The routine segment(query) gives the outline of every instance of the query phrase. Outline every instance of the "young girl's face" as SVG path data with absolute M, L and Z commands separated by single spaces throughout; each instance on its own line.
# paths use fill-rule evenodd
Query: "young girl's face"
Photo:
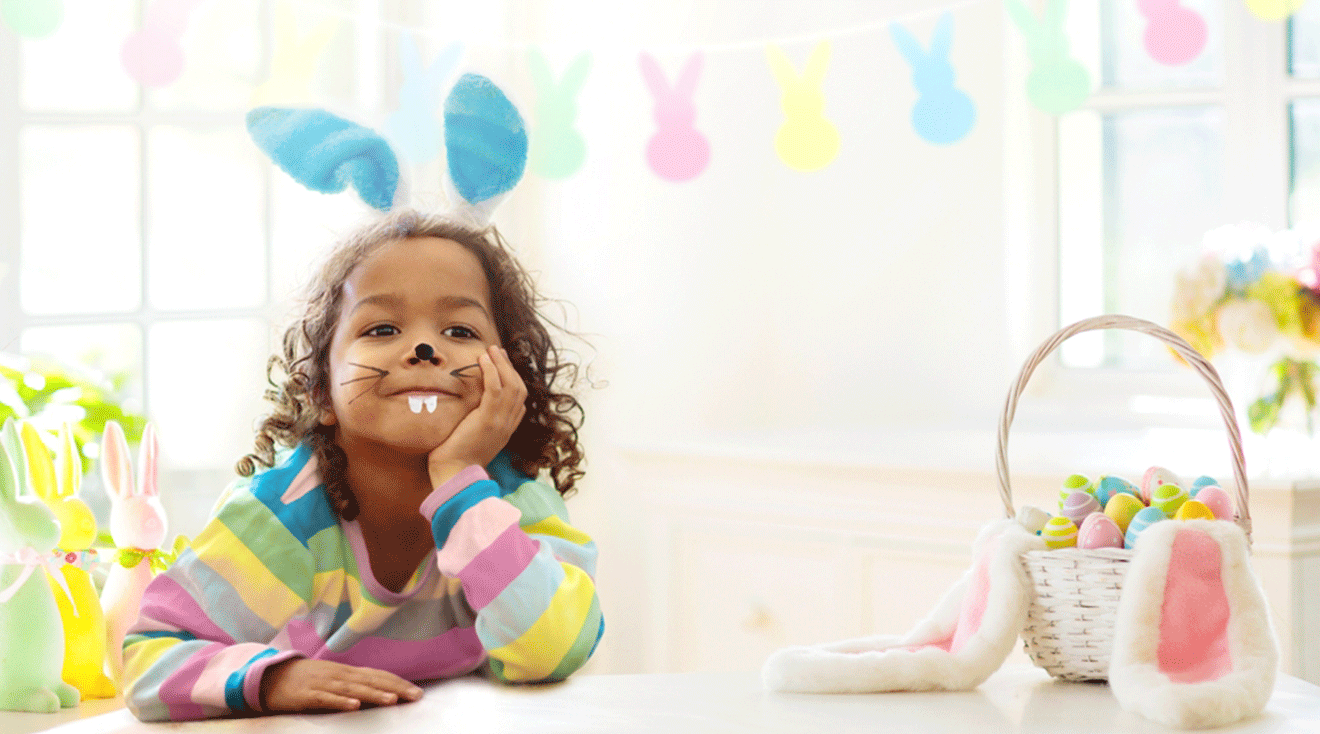
M 356 266 L 344 284 L 342 304 L 329 352 L 329 392 L 331 408 L 322 414 L 321 423 L 336 425 L 336 442 L 351 457 L 355 452 L 383 450 L 423 455 L 443 443 L 460 421 L 480 403 L 482 392 L 481 370 L 475 366 L 452 375 L 454 369 L 474 365 L 488 345 L 499 344 L 486 277 L 476 256 L 454 241 L 431 236 L 389 241 Z

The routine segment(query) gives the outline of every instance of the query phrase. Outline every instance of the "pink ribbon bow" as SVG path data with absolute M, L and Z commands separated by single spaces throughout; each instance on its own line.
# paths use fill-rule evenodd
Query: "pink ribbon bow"
M 0 554 L 0 564 L 9 565 L 23 565 L 24 569 L 16 580 L 7 588 L 0 592 L 0 603 L 7 603 L 27 580 L 38 566 L 42 567 L 55 579 L 70 602 L 70 606 L 73 610 L 74 616 L 78 616 L 77 608 L 72 601 L 72 594 L 62 573 L 57 572 L 51 565 L 48 558 L 31 546 L 27 546 L 12 554 Z

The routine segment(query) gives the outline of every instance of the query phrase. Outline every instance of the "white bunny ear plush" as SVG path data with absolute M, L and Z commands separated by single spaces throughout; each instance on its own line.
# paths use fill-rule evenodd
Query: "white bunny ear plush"
M 1128 572 L 1117 612 L 1108 683 L 1122 707 L 1166 726 L 1193 728 L 1223 727 L 1261 713 L 1272 694 L 1278 663 L 1278 653 L 1265 597 L 1250 567 L 1245 534 L 1236 524 L 1224 521 L 1157 522 L 1142 534 Z
M 764 686 L 775 691 L 813 693 L 857 693 L 893 691 L 968 690 L 982 683 L 1000 666 L 1011 651 L 1026 618 L 1031 588 L 1019 558 L 1024 551 L 1044 549 L 1044 542 L 1012 519 L 994 522 L 982 530 L 975 544 L 973 566 L 946 594 L 933 611 L 905 635 L 868 637 L 812 647 L 790 647 L 774 653 L 763 666 Z

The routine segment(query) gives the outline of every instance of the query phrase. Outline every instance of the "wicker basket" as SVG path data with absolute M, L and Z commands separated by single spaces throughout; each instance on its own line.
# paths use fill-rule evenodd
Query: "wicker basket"
M 1026 650 L 1035 663 L 1057 678 L 1074 681 L 1107 680 L 1117 606 L 1132 550 L 1124 549 L 1066 549 L 1026 552 L 1021 559 L 1034 590 L 1022 636 Z M 998 430 L 997 465 L 1000 492 L 1008 517 L 1015 515 L 1007 467 L 1007 437 L 1020 394 L 1036 367 L 1061 343 L 1077 333 L 1101 329 L 1124 329 L 1148 334 L 1165 342 L 1205 379 L 1212 391 L 1228 433 L 1235 480 L 1238 520 L 1250 543 L 1251 525 L 1241 437 L 1231 402 L 1214 367 L 1179 336 L 1152 322 L 1121 315 L 1108 315 L 1082 320 L 1057 332 L 1040 346 L 1024 364 L 1007 397 Z

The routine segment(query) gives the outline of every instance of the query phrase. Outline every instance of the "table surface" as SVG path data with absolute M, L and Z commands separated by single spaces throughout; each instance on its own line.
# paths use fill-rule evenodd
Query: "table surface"
M 900 693 L 857 695 L 816 695 L 772 693 L 764 690 L 756 672 L 638 675 L 583 675 L 560 684 L 540 686 L 503 686 L 473 677 L 431 684 L 422 699 L 414 703 L 344 713 L 213 720 L 164 726 L 139 722 L 116 700 L 86 701 L 78 708 L 47 715 L 0 712 L 0 731 L 10 734 L 50 731 L 62 734 L 159 734 L 165 730 L 187 734 L 272 734 L 425 732 L 479 734 L 489 732 L 588 733 L 667 732 L 772 734 L 827 731 L 833 734 L 885 731 L 914 731 L 957 734 L 1036 732 L 1041 734 L 1166 732 L 1170 730 L 1121 710 L 1106 685 L 1054 682 L 1043 670 L 1027 667 L 1004 667 L 974 691 L 953 693 Z M 1292 734 L 1320 732 L 1320 687 L 1289 676 L 1280 676 L 1272 699 L 1261 716 L 1218 732 Z

